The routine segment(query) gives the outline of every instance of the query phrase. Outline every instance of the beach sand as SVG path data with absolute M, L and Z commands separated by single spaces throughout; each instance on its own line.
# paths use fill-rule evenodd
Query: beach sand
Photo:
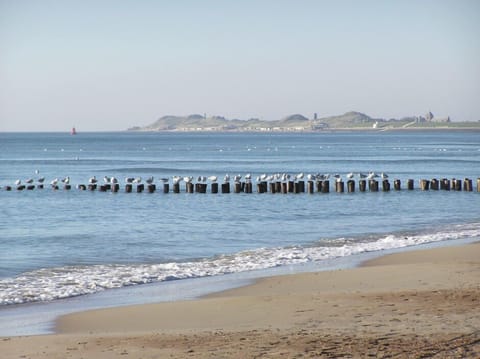
M 366 263 L 360 268 L 264 278 L 252 285 L 216 294 L 194 301 L 152 304 L 91 311 L 68 315 L 59 319 L 57 325 L 58 334 L 40 336 L 0 338 L 1 358 L 334 358 L 338 357 L 451 358 L 480 358 L 480 243 L 461 246 L 419 250 L 389 255 Z

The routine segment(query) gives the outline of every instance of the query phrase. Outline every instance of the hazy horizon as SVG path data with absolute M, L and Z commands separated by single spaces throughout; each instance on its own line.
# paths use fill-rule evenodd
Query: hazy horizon
M 296 113 L 311 117 L 316 113 L 321 117 L 359 111 L 376 118 L 397 118 L 433 112 L 436 117 L 450 116 L 453 121 L 478 121 L 480 110 L 480 1 L 411 1 L 296 1 L 274 0 L 233 2 L 225 1 L 132 1 L 128 0 L 84 1 L 0 1 L 0 131 L 68 131 L 74 124 L 80 131 L 119 131 L 134 126 L 145 126 L 165 115 L 207 114 L 224 116 L 228 118 L 274 120 Z

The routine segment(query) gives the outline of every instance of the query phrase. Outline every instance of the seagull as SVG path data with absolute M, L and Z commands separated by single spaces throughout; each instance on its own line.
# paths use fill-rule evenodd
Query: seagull
M 363 179 L 367 177 L 367 175 L 363 173 L 359 173 L 358 175 L 360 179 Z
M 146 182 L 148 184 L 152 184 L 154 181 L 154 177 L 152 176 L 148 178 L 147 177 Z
M 37 168 L 35 171 L 35 174 L 39 174 L 40 172 Z
M 59 178 L 56 178 L 54 179 L 49 183 L 53 186 L 56 186 L 59 180 L 57 179 Z
M 188 183 L 192 182 L 193 178 L 192 176 L 187 176 L 183 178 L 183 181 L 187 183 Z
M 110 183 L 111 179 L 110 177 L 106 176 L 105 175 L 103 179 L 106 184 Z
M 378 174 L 377 174 L 374 172 L 370 172 L 367 177 L 367 179 L 371 180 L 375 178 L 379 177 Z
M 182 181 L 182 177 L 178 176 L 173 176 L 172 179 L 173 179 L 173 183 L 176 184 L 177 184 Z
M 69 184 L 70 182 L 70 177 L 68 176 L 64 178 L 61 180 L 64 184 Z
M 38 183 L 43 183 L 45 181 L 45 177 L 42 177 L 37 179 Z
M 141 177 L 136 177 L 133 181 L 133 183 L 141 183 L 142 179 Z
M 388 175 L 387 174 L 382 172 L 380 175 L 382 179 L 388 179 Z
M 118 183 L 118 181 L 116 177 L 111 177 L 110 180 L 110 182 L 114 184 Z
M 217 180 L 217 176 L 210 176 L 209 175 L 208 180 L 212 182 L 216 182 Z
M 129 184 L 133 183 L 134 179 L 133 177 L 126 177 L 125 180 L 126 183 Z
M 239 182 L 240 182 L 242 176 L 240 175 L 235 175 L 234 178 L 234 182 L 238 183 Z
M 89 178 L 89 184 L 93 184 L 97 183 L 97 181 L 96 176 L 92 176 L 94 177 Z
M 346 175 L 348 179 L 352 179 L 354 176 L 355 175 L 351 172 Z
M 336 182 L 341 182 L 341 176 L 339 174 L 335 174 L 333 177 L 335 178 Z
M 15 185 L 19 186 L 21 184 L 21 180 L 19 179 L 18 178 L 15 182 Z
M 296 175 L 295 176 L 295 180 L 300 180 L 304 178 L 304 173 L 300 173 Z
M 308 180 L 311 181 L 315 180 L 316 176 L 312 174 L 308 174 L 307 177 Z
M 229 182 L 230 181 L 230 177 L 229 174 L 226 174 L 224 178 L 224 182 Z
M 165 183 L 169 182 L 169 178 L 160 178 L 160 181 L 164 183 Z
M 34 182 L 33 178 L 30 178 L 25 181 L 25 182 L 29 184 L 33 183 Z
M 259 181 L 265 181 L 267 178 L 268 177 L 267 174 L 263 173 L 265 174 L 260 175 L 259 179 L 261 180 Z
M 250 173 L 249 173 L 245 175 L 245 179 L 246 181 L 250 181 L 252 177 Z

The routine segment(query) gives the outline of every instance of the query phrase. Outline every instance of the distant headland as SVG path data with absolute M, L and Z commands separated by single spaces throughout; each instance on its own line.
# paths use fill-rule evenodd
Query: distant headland
M 196 114 L 185 116 L 178 116 L 170 115 L 161 117 L 153 123 L 144 127 L 137 126 L 127 129 L 131 131 L 146 131 L 191 132 L 199 131 L 204 132 L 308 132 L 327 131 L 354 130 L 374 130 L 378 131 L 428 129 L 465 129 L 480 130 L 480 122 L 452 122 L 449 116 L 437 118 L 430 112 L 422 116 L 411 116 L 398 119 L 391 119 L 373 118 L 361 112 L 352 111 L 341 115 L 320 118 L 316 113 L 310 118 L 300 114 L 294 114 L 279 120 L 269 121 L 252 118 L 247 120 L 229 119 L 222 116 L 211 116 Z

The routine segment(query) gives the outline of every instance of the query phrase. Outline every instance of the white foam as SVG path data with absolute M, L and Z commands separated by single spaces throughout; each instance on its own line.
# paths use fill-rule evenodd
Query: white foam
M 30 302 L 48 301 L 98 292 L 107 289 L 170 280 L 202 277 L 264 269 L 280 266 L 312 262 L 341 257 L 367 252 L 399 248 L 441 241 L 480 237 L 480 222 L 466 225 L 456 225 L 430 232 L 411 234 L 390 234 L 378 237 L 322 240 L 307 247 L 297 246 L 293 247 L 263 248 L 189 262 L 177 262 L 153 264 L 72 266 L 59 268 L 47 268 L 24 273 L 16 277 L 0 280 L 0 305 L 15 304 Z

